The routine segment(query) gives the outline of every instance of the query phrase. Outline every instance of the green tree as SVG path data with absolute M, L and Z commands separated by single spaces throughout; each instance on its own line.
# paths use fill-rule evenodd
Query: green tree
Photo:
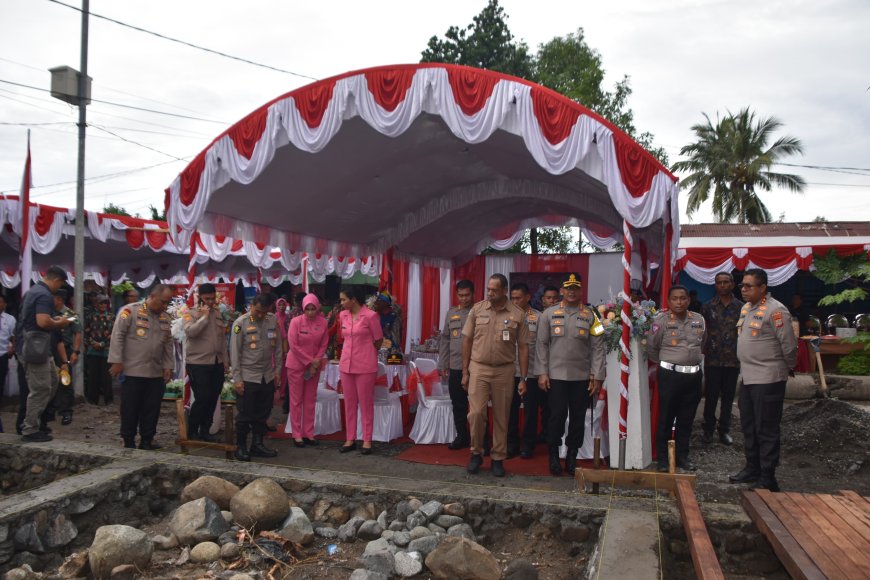
M 162 221 L 166 221 L 165 210 L 161 212 L 153 205 L 149 205 L 149 210 L 151 217 L 150 219 L 155 220 Z
M 688 158 L 674 164 L 673 171 L 690 172 L 683 180 L 683 185 L 688 191 L 687 213 L 690 217 L 712 196 L 712 208 L 716 222 L 765 223 L 772 221 L 771 214 L 759 196 L 758 191 L 770 191 L 775 187 L 781 187 L 800 194 L 807 183 L 798 175 L 773 172 L 770 168 L 786 157 L 804 152 L 800 140 L 786 136 L 773 140 L 773 134 L 784 125 L 775 117 L 759 118 L 747 107 L 734 114 L 729 114 L 714 124 L 705 113 L 705 123 L 694 125 L 695 141 L 683 147 L 679 153 Z
M 120 206 L 110 203 L 104 205 L 102 212 L 107 214 L 120 215 L 124 216 L 133 217 L 127 210 Z

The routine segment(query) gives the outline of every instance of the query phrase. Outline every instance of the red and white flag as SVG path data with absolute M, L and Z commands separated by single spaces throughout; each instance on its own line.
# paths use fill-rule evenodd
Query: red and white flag
M 32 182 L 31 167 L 30 134 L 28 129 L 27 148 L 27 153 L 19 203 L 21 215 L 20 254 L 19 270 L 21 283 L 21 290 L 22 296 L 29 288 L 31 283 L 32 269 L 32 243 L 30 237 L 30 208 L 29 201 Z

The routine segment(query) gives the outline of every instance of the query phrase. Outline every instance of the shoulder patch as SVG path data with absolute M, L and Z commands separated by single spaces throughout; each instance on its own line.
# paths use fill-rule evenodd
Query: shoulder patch
M 654 323 L 651 328 L 651 332 L 654 334 L 655 334 L 660 330 L 660 326 L 658 324 Z
M 777 311 L 772 314 L 772 318 L 776 327 L 782 327 L 784 324 L 782 313 L 783 312 Z
M 121 320 L 125 320 L 129 318 L 130 314 L 129 310 L 125 308 L 126 309 L 122 309 L 121 314 L 120 316 Z
M 238 334 L 241 332 L 241 328 L 240 325 L 236 324 L 235 324 L 233 328 L 233 330 L 234 334 Z

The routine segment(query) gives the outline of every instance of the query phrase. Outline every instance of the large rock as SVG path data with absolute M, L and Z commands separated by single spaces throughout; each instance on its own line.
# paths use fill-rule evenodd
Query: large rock
M 7 580 L 39 580 L 43 576 L 33 571 L 29 564 L 25 564 L 19 567 L 9 570 L 4 577 Z
M 229 509 L 231 498 L 241 490 L 237 485 L 218 477 L 206 475 L 200 477 L 189 484 L 183 489 L 180 498 L 182 502 L 188 502 L 202 498 L 207 497 L 211 499 L 223 510 Z
M 428 527 L 419 526 L 410 530 L 409 535 L 409 540 L 414 540 L 425 537 L 430 536 L 434 534 Z
M 302 509 L 298 507 L 292 507 L 290 513 L 283 523 L 279 534 L 284 537 L 294 542 L 304 545 L 311 543 L 314 539 L 315 535 L 310 521 Z
M 454 537 L 463 537 L 472 541 L 476 541 L 476 537 L 471 526 L 465 523 L 461 523 L 451 527 L 447 532 L 448 535 Z
M 355 541 L 359 527 L 366 521 L 360 517 L 353 517 L 344 524 L 339 527 L 338 534 L 338 539 L 343 542 L 351 542 Z
M 383 538 L 379 538 L 379 539 L 368 542 L 364 551 L 364 555 L 375 553 L 383 550 L 387 550 L 395 553 L 396 550 L 394 546 L 391 545 L 389 541 Z
M 190 558 L 192 562 L 199 563 L 208 563 L 216 561 L 221 558 L 221 547 L 216 543 L 208 541 L 197 544 L 190 552 Z
M 405 547 L 410 543 L 411 539 L 409 532 L 399 531 L 400 532 L 395 532 L 391 539 L 392 543 L 399 547 Z
M 400 552 L 395 555 L 395 573 L 402 577 L 410 577 L 420 573 L 423 567 L 421 555 L 417 552 L 413 552 L 409 553 L 405 552 Z
M 443 510 L 443 504 L 437 501 L 433 500 L 423 505 L 419 508 L 419 511 L 426 516 L 428 522 L 431 522 L 441 514 Z
M 466 510 L 463 504 L 459 503 L 451 503 L 443 505 L 443 513 L 447 515 L 460 517 L 464 517 L 466 514 Z
M 87 551 L 83 551 L 74 553 L 67 557 L 58 570 L 58 575 L 64 578 L 76 578 L 86 576 L 88 571 L 88 555 Z
M 241 553 L 241 549 L 238 544 L 233 542 L 234 543 L 227 543 L 222 545 L 220 549 L 220 555 L 221 559 L 226 560 L 234 560 L 238 558 Z
M 501 576 L 501 570 L 499 564 L 489 551 L 478 544 L 465 538 L 453 537 L 448 536 L 426 557 L 425 564 L 435 577 L 454 580 L 499 580 Z
M 178 547 L 179 543 L 178 539 L 173 532 L 167 536 L 159 535 L 153 537 L 152 541 L 156 548 L 162 550 L 169 550 Z
M 314 521 L 318 521 L 323 522 L 327 521 L 327 512 L 331 506 L 331 502 L 325 499 L 320 498 L 316 501 L 312 507 L 311 513 Z
M 322 527 L 319 527 L 314 530 L 316 535 L 323 538 L 328 539 L 334 539 L 338 537 L 338 530 L 331 527 L 326 526 Z
M 285 520 L 290 510 L 287 495 L 278 483 L 270 479 L 260 478 L 253 481 L 240 491 L 234 495 L 230 503 L 230 509 L 233 515 L 234 521 L 246 528 L 255 528 L 259 530 L 270 530 L 275 528 Z
M 88 556 L 91 572 L 95 578 L 108 578 L 115 567 L 130 563 L 142 571 L 149 565 L 153 551 L 153 544 L 146 533 L 138 529 L 122 525 L 110 525 L 97 528 Z
M 535 567 L 530 561 L 522 558 L 518 558 L 510 562 L 505 571 L 504 580 L 538 580 L 539 576 L 538 570 Z
M 445 515 L 441 515 L 436 518 L 433 523 L 445 529 L 448 529 L 456 525 L 464 523 L 464 521 L 461 517 L 455 516 Z
M 223 516 L 217 503 L 209 497 L 203 497 L 196 500 L 185 503 L 176 510 L 170 520 L 170 529 L 181 545 L 194 545 L 202 542 L 215 540 L 230 528 Z
M 395 558 L 393 553 L 389 548 L 385 548 L 371 552 L 366 551 L 358 560 L 360 564 L 364 566 L 367 570 L 381 574 L 387 577 L 393 576 L 395 569 Z M 377 540 L 386 542 L 384 540 Z
M 388 580 L 388 576 L 380 573 L 374 572 L 364 569 L 357 569 L 349 576 L 349 580 Z
M 78 531 L 75 525 L 63 514 L 57 514 L 49 523 L 48 527 L 42 534 L 45 545 L 49 550 L 55 550 L 68 544 L 77 537 Z
M 406 518 L 406 527 L 409 531 L 417 527 L 425 526 L 429 523 L 426 515 L 419 511 L 415 511 Z
M 412 552 L 419 552 L 424 558 L 433 551 L 446 536 L 441 536 L 432 535 L 413 540 L 407 545 L 407 551 Z
M 376 520 L 366 520 L 359 528 L 357 532 L 357 537 L 362 540 L 375 540 L 381 537 L 381 535 L 384 530 Z

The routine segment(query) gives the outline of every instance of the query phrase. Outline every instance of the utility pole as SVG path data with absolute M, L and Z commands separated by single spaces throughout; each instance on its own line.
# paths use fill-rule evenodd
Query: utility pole
M 88 40 L 89 0 L 83 0 L 82 7 L 80 72 L 78 87 L 79 105 L 77 179 L 74 257 L 75 278 L 74 299 L 76 314 L 84 332 L 84 316 L 84 199 L 85 158 L 86 122 L 86 109 L 89 99 L 85 98 L 88 81 L 87 67 L 88 59 Z M 83 396 L 84 392 L 84 353 L 79 353 L 74 372 L 74 390 L 76 395 Z M 112 282 L 108 280 L 107 285 Z

